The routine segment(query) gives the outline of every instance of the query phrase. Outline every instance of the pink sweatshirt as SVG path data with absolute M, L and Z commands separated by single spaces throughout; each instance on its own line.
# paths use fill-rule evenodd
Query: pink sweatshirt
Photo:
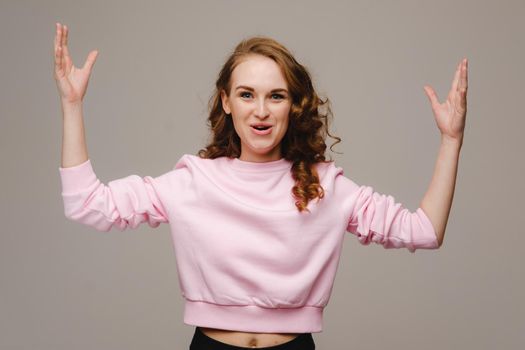
M 323 310 L 329 301 L 346 231 L 354 234 L 361 244 L 378 243 L 387 248 L 404 248 L 413 253 L 420 248 L 437 250 L 438 244 L 434 229 L 429 219 L 421 208 L 411 213 L 391 196 L 374 192 L 372 187 L 358 185 L 343 175 L 343 170 L 332 162 L 316 164 L 325 196 L 318 202 L 316 198 L 308 204 L 309 212 L 298 212 L 291 191 L 294 184 L 290 169 L 292 163 L 284 159 L 262 163 L 249 162 L 234 158 L 203 159 L 194 155 L 184 154 L 170 171 L 157 177 L 132 175 L 103 184 L 97 177 L 89 160 L 76 166 L 65 168 L 59 167 L 65 216 L 69 219 L 105 231 L 135 228 L 143 222 L 154 228 L 169 222 L 175 253 L 179 282 L 184 302 L 184 324 L 249 332 L 301 333 L 322 331 Z

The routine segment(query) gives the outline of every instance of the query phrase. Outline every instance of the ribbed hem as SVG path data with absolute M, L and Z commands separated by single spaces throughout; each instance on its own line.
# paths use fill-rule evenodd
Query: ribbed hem
M 254 305 L 222 305 L 199 301 L 185 300 L 184 315 L 184 323 L 188 325 L 248 332 L 271 333 L 297 333 L 318 332 L 322 331 L 323 307 L 306 306 L 295 308 L 265 308 Z

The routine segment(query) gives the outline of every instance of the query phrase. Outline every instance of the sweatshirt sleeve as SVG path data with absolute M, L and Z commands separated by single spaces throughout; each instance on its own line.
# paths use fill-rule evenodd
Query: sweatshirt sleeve
M 90 159 L 83 163 L 72 167 L 63 168 L 59 167 L 62 189 L 62 194 L 65 216 L 69 219 L 94 228 L 99 231 L 109 231 L 114 227 L 120 231 L 129 228 L 133 229 L 146 222 L 151 227 L 156 228 L 162 223 L 168 223 L 168 216 L 159 196 L 160 186 L 160 177 L 156 178 L 149 176 L 141 177 L 137 175 L 132 175 L 111 181 L 106 185 L 98 179 L 93 169 Z
M 396 248 L 406 248 L 412 253 L 421 248 L 428 249 L 439 249 L 436 233 L 430 220 L 422 208 L 417 208 L 413 213 L 404 207 L 402 203 L 397 202 L 393 196 L 376 192 L 371 186 L 358 185 L 346 177 L 339 175 L 339 185 L 347 195 L 345 205 L 349 214 L 346 230 L 355 235 L 361 244 L 367 245 L 372 242 L 383 245 L 385 249 Z

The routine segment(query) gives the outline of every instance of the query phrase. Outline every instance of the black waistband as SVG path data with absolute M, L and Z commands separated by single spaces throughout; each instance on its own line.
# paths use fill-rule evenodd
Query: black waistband
M 249 347 L 242 347 L 221 342 L 208 336 L 197 326 L 190 346 L 190 350 L 206 350 L 210 349 L 217 350 L 239 350 L 254 349 Z M 284 343 L 273 346 L 255 348 L 262 350 L 311 350 L 315 349 L 313 338 L 311 333 L 302 333 L 293 339 Z

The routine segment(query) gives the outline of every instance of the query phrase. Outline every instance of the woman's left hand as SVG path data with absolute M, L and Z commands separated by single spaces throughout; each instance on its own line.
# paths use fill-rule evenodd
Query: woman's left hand
M 435 91 L 429 86 L 425 86 L 424 89 L 430 101 L 437 125 L 441 133 L 442 138 L 462 143 L 467 109 L 467 98 L 468 77 L 467 73 L 468 63 L 466 57 L 458 66 L 456 70 L 451 89 L 448 94 L 447 99 L 444 103 L 439 103 Z

